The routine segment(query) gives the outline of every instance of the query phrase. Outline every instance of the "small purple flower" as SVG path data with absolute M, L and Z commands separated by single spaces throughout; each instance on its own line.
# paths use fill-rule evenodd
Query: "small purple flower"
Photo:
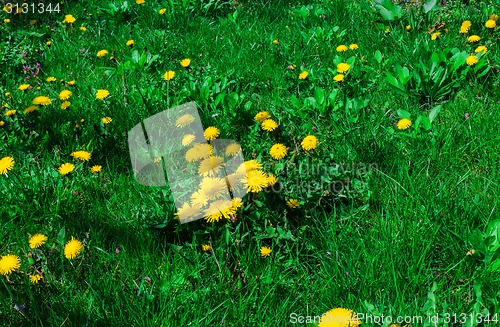
M 39 69 L 41 65 L 40 64 L 39 62 L 36 62 L 35 67 L 37 69 Z
M 23 66 L 24 73 L 28 73 L 26 72 L 30 71 L 30 66 L 28 65 L 23 65 Z
M 151 278 L 150 277 L 146 277 L 143 279 L 149 283 L 151 282 Z
M 465 119 L 468 119 L 470 115 L 468 114 L 470 113 L 465 113 Z
M 117 247 L 116 246 L 115 253 L 119 254 L 117 253 L 120 253 L 120 249 Z

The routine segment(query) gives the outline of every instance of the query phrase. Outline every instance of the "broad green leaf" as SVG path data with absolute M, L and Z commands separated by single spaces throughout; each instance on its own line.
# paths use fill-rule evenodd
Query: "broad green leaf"
M 374 6 L 378 11 L 384 20 L 392 21 L 392 20 L 401 18 L 403 10 L 400 6 L 394 3 L 390 0 L 374 0 Z
M 429 114 L 429 119 L 430 123 L 432 123 L 440 111 L 441 111 L 442 107 L 441 105 L 438 105 L 431 110 Z
M 320 106 L 324 104 L 325 100 L 325 96 L 324 91 L 323 89 L 317 87 L 315 90 L 314 97 L 314 98 L 318 104 Z
M 410 111 L 409 113 L 408 111 L 401 109 L 397 110 L 396 112 L 399 118 L 405 118 L 410 119 L 411 117 Z
M 375 60 L 380 64 L 382 61 L 382 55 L 380 51 L 378 50 L 377 49 L 374 55 Z
M 389 84 L 393 87 L 396 92 L 403 95 L 407 95 L 407 93 L 405 87 L 389 72 L 386 73 L 386 78 Z

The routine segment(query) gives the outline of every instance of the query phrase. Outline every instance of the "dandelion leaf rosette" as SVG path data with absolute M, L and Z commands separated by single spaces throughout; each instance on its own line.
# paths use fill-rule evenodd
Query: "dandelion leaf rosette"
M 232 198 L 241 198 L 247 193 L 242 181 L 245 176 L 237 169 L 245 162 L 241 151 L 235 154 L 226 152 L 227 147 L 238 143 L 232 140 L 218 139 L 207 142 L 204 135 L 204 130 L 195 103 L 191 102 L 161 112 L 149 117 L 132 128 L 128 134 L 129 151 L 135 178 L 142 186 L 169 187 L 173 196 L 180 222 L 185 223 L 218 213 L 226 215 L 230 212 Z M 186 135 L 194 136 L 194 140 L 187 144 L 184 140 Z

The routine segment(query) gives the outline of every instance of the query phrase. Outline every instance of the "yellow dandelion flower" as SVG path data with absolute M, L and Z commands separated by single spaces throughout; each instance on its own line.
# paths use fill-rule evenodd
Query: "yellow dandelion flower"
M 406 118 L 403 118 L 399 120 L 397 124 L 397 128 L 401 130 L 405 130 L 409 128 L 412 124 L 411 120 L 410 120 Z
M 302 140 L 301 145 L 304 150 L 311 150 L 316 148 L 318 143 L 318 139 L 314 136 L 312 135 L 308 135 L 310 136 L 305 137 L 303 141 Z
M 103 124 L 108 124 L 112 122 L 114 120 L 110 117 L 103 117 L 102 120 Z
M 489 20 L 497 21 L 499 16 L 496 14 L 492 14 L 489 18 Z
M 482 52 L 482 54 L 486 53 L 488 49 L 487 48 L 486 46 L 479 46 L 475 49 L 475 53 L 479 53 Z
M 288 199 L 286 203 L 288 207 L 292 208 L 292 209 L 296 208 L 300 206 L 300 202 L 296 199 Z
M 337 52 L 344 52 L 348 50 L 348 47 L 347 46 L 342 44 L 343 45 L 339 45 L 336 49 Z
M 181 143 L 184 146 L 188 146 L 195 140 L 196 136 L 193 134 L 188 134 L 183 136 Z
M 277 177 L 276 176 L 272 174 L 268 174 L 267 177 L 267 187 L 269 187 L 275 185 L 277 181 Z
M 341 82 L 345 80 L 344 79 L 345 75 L 343 74 L 336 74 L 338 75 L 334 76 L 333 80 L 337 82 Z
M 0 159 L 0 175 L 4 175 L 8 173 L 7 172 L 13 169 L 15 162 L 13 158 L 13 157 L 8 156 L 6 157 L 2 157 L 4 158 Z
M 237 211 L 233 206 L 232 201 L 228 200 L 218 200 L 211 203 L 210 204 L 209 208 L 206 209 L 205 214 L 206 215 L 205 220 L 208 222 L 216 222 L 220 221 L 223 217 L 227 219 L 230 219 L 232 215 Z
M 225 149 L 225 154 L 228 156 L 233 156 L 241 152 L 241 147 L 239 144 L 235 143 L 230 143 Z
M 165 8 L 163 8 L 159 10 L 159 14 L 162 15 L 164 15 L 167 9 Z
M 109 91 L 108 91 L 104 89 L 100 89 L 102 90 L 98 90 L 96 94 L 96 98 L 102 100 L 103 100 L 109 96 L 110 95 Z
M 191 205 L 194 206 L 202 207 L 208 204 L 208 197 L 201 191 L 197 191 L 192 194 L 190 198 L 191 198 Z
M 135 44 L 134 40 L 131 39 L 126 42 L 126 46 L 130 46 L 129 47 Z
M 183 221 L 185 220 L 189 220 L 190 218 L 194 218 L 200 215 L 201 214 L 200 207 L 198 206 L 191 206 L 187 203 L 184 203 L 182 207 L 178 209 L 175 215 L 176 218 Z
M 259 170 L 253 170 L 251 171 L 247 171 L 246 176 L 243 177 L 243 183 L 247 189 L 247 192 L 257 193 L 261 191 L 266 187 L 267 187 L 268 183 L 267 175 L 263 172 Z
M 163 78 L 167 81 L 169 81 L 173 79 L 175 75 L 175 72 L 173 71 L 168 71 L 164 73 Z
M 477 35 L 472 35 L 468 37 L 468 40 L 471 44 L 472 43 L 478 42 L 481 38 Z
M 102 166 L 100 165 L 96 165 L 92 166 L 92 167 L 90 171 L 92 173 L 97 173 L 101 171 L 102 170 Z
M 4 23 L 8 24 L 9 22 L 10 24 L 10 19 L 4 19 Z
M 10 92 L 6 92 L 4 95 L 6 96 L 4 97 L 10 98 L 11 97 L 11 93 Z
M 98 56 L 96 57 L 101 57 L 99 58 L 106 56 L 108 53 L 108 51 L 104 49 L 99 51 L 98 51 L 96 55 Z
M 467 65 L 471 66 L 476 64 L 478 63 L 478 59 L 477 57 L 473 55 L 474 56 L 470 56 L 466 58 L 466 61 Z
M 17 110 L 9 110 L 5 112 L 5 115 L 8 117 L 10 117 L 16 114 Z
M 217 128 L 213 126 L 209 126 L 211 127 L 206 128 L 204 132 L 204 135 L 207 141 L 216 139 L 220 134 L 220 130 Z
M 69 163 L 64 163 L 58 168 L 58 172 L 63 175 L 66 175 L 73 171 L 75 167 L 73 164 Z
M 0 120 L 0 127 L 3 127 L 5 124 L 5 122 Z
M 300 73 L 298 77 L 299 80 L 304 80 L 308 77 L 309 73 L 306 71 L 304 71 Z
M 388 28 L 386 28 L 384 32 L 387 34 L 389 34 L 390 33 L 390 29 Z
M 17 88 L 22 91 L 23 91 L 27 90 L 30 86 L 30 84 L 22 84 Z
M 346 63 L 339 63 L 337 66 L 337 72 L 343 74 L 348 73 L 346 72 L 350 69 L 350 65 Z
M 63 21 L 63 23 L 69 23 L 71 24 L 75 22 L 76 21 L 75 17 L 70 14 L 66 15 L 65 16 L 65 17 Z
M 207 252 L 212 250 L 212 249 L 211 245 L 207 244 L 203 244 L 202 247 L 202 251 Z
M 49 48 L 52 44 L 52 42 L 51 41 L 47 41 L 46 44 Z
M 358 44 L 350 44 L 349 47 L 350 50 L 355 50 L 359 48 Z
M 136 0 L 136 4 L 140 4 L 138 5 L 143 4 L 145 3 L 145 0 Z
M 278 124 L 273 120 L 271 119 L 267 119 L 263 121 L 261 125 L 262 129 L 269 132 L 273 131 L 278 128 Z
M 240 165 L 237 170 L 237 174 L 241 174 L 239 175 L 245 174 L 252 171 L 261 169 L 262 168 L 262 164 L 256 160 L 248 160 L 241 164 Z
M 83 243 L 71 236 L 71 240 L 66 243 L 64 250 L 64 254 L 67 259 L 73 259 L 77 257 L 80 253 L 83 247 Z
M 192 61 L 188 58 L 184 58 L 186 59 L 183 59 L 180 63 L 181 66 L 185 68 L 189 67 L 191 62 Z
M 60 92 L 59 97 L 62 100 L 67 100 L 72 96 L 72 92 L 68 90 L 64 90 Z
M 194 116 L 193 116 L 189 114 L 184 114 L 177 119 L 176 123 L 176 127 L 181 128 L 183 128 L 191 124 L 195 120 Z
M 336 308 L 330 310 L 321 316 L 320 323 L 319 321 L 318 327 L 357 327 L 361 324 L 361 320 L 357 317 L 356 313 L 351 310 L 343 308 Z
M 276 38 L 275 41 L 274 39 L 272 43 L 275 45 L 278 45 L 279 43 L 279 42 Z
M 51 76 L 52 77 L 49 77 L 45 80 L 50 83 L 52 82 L 55 82 L 57 79 L 55 77 Z
M 278 160 L 282 159 L 286 156 L 287 152 L 287 148 L 285 145 L 278 143 L 279 144 L 274 144 L 271 148 L 269 152 L 271 156 L 273 159 Z
M 73 152 L 69 155 L 81 161 L 89 161 L 91 158 L 91 153 L 86 151 L 77 151 Z
M 76 83 L 76 81 L 74 80 L 70 81 L 69 81 L 66 83 L 70 86 L 74 86 Z
M 46 106 L 51 104 L 51 99 L 45 96 L 38 96 L 40 97 L 36 97 L 32 102 L 32 104 L 37 105 Z
M 264 246 L 260 248 L 260 253 L 262 257 L 269 257 L 271 255 L 272 251 L 270 247 Z
M 432 34 L 431 37 L 432 40 L 436 40 L 440 35 L 442 33 L 438 32 L 436 32 Z
M 61 105 L 60 107 L 62 110 L 66 110 L 71 104 L 72 103 L 68 101 L 64 101 Z
M 464 27 L 470 28 L 472 24 L 470 20 L 466 20 L 460 25 Z
M 210 200 L 216 199 L 222 195 L 226 195 L 228 191 L 227 185 L 225 179 L 213 177 L 205 177 L 200 183 L 200 192 L 206 196 Z
M 212 177 L 223 168 L 223 158 L 219 156 L 210 156 L 210 157 L 203 159 L 200 163 L 198 169 L 198 174 L 204 176 L 212 176 Z
M 185 157 L 186 161 L 190 162 L 194 162 L 208 157 L 213 154 L 212 153 L 212 148 L 209 144 L 203 143 L 195 143 L 192 148 L 187 151 Z
M 29 245 L 31 249 L 37 248 L 45 244 L 47 240 L 47 236 L 38 233 L 38 234 L 33 235 L 29 240 Z
M 35 284 L 39 282 L 43 277 L 40 275 L 29 275 L 29 280 L 30 278 L 31 283 Z
M 407 31 L 410 31 L 411 29 L 411 25 L 407 25 L 406 28 Z
M 243 206 L 243 202 L 241 198 L 236 198 L 238 197 L 231 199 L 232 204 L 232 208 L 233 207 L 236 212 L 237 210 L 237 209 Z
M 81 31 L 85 31 L 88 29 L 84 26 L 80 26 L 79 28 Z
M 496 22 L 497 21 L 493 20 L 489 19 L 491 20 L 487 20 L 485 24 L 485 27 L 490 29 L 494 29 L 496 26 Z
M 14 255 L 5 255 L 0 258 L 0 274 L 2 275 L 6 275 L 11 273 L 19 269 L 20 265 L 20 260 L 18 256 Z
M 261 111 L 255 115 L 254 119 L 260 123 L 267 119 L 269 119 L 271 117 L 269 113 L 270 112 L 265 111 Z

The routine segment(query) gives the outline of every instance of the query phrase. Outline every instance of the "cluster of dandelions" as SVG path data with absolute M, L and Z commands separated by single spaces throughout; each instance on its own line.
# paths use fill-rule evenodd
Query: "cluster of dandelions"
M 258 122 L 263 130 L 267 132 L 272 132 L 278 129 L 278 125 L 275 120 L 274 121 L 268 111 L 261 111 L 256 114 L 254 118 L 256 122 Z M 282 160 L 287 156 L 289 148 L 285 144 L 281 143 L 274 143 L 269 150 L 269 154 L 273 160 Z M 308 135 L 303 138 L 300 144 L 302 149 L 306 151 L 307 153 L 317 148 L 319 141 L 316 136 L 312 135 Z M 300 206 L 300 202 L 296 199 L 287 199 L 287 206 L 293 209 Z
M 466 59 L 467 65 L 472 66 L 478 64 L 482 56 L 485 55 L 488 50 L 487 46 L 478 44 L 482 39 L 479 35 L 475 34 L 469 35 L 472 24 L 471 20 L 465 20 L 461 25 L 459 33 L 466 35 L 467 41 L 471 44 L 477 45 L 474 51 L 474 54 L 469 55 Z M 487 29 L 496 29 L 496 22 L 498 19 L 498 15 L 492 14 L 489 18 L 484 25 Z
M 459 31 L 460 34 L 464 34 L 468 43 L 473 44 L 478 46 L 474 49 L 474 53 L 468 56 L 465 61 L 468 66 L 473 66 L 479 63 L 482 57 L 488 52 L 488 48 L 484 45 L 477 44 L 483 39 L 479 35 L 475 34 L 470 34 L 472 25 L 472 22 L 469 20 L 464 20 L 461 25 Z M 496 14 L 492 14 L 485 23 L 484 26 L 488 29 L 496 29 L 497 25 L 498 15 Z M 407 118 L 403 118 L 398 121 L 396 125 L 399 130 L 405 130 L 409 129 L 412 125 L 412 121 Z M 436 32 L 431 35 L 431 40 L 436 40 L 440 36 L 440 32 Z
M 70 156 L 79 161 L 83 161 L 88 162 L 91 158 L 91 153 L 87 151 L 79 150 L 71 153 Z M 68 162 L 61 164 L 58 169 L 58 172 L 62 175 L 67 175 L 72 172 L 75 168 L 75 164 Z M 99 165 L 93 165 L 90 169 L 91 174 L 92 173 L 97 173 L 101 171 L 103 166 Z
M 7 254 L 0 257 L 0 275 L 8 275 L 20 271 L 21 267 L 21 258 L 14 254 Z M 83 247 L 83 243 L 73 237 L 65 244 L 63 251 L 65 257 L 69 260 L 75 259 L 81 254 Z M 43 253 L 42 246 L 45 245 L 48 239 L 46 235 L 38 233 L 30 237 L 28 241 L 30 249 L 38 256 Z M 26 273 L 32 283 L 38 283 L 43 277 L 43 272 L 36 268 L 32 262 L 27 268 L 33 273 Z M 32 255 L 30 252 L 30 258 Z
M 203 134 L 205 140 L 196 140 L 195 132 L 189 127 L 195 119 L 191 114 L 183 114 L 178 117 L 175 123 L 176 127 L 181 131 L 179 141 L 184 148 L 183 154 L 189 170 L 193 171 L 197 182 L 197 190 L 188 196 L 176 213 L 176 217 L 182 221 L 188 221 L 198 218 L 204 217 L 207 222 L 217 222 L 222 219 L 235 220 L 237 212 L 243 205 L 242 197 L 248 193 L 256 194 L 276 183 L 276 177 L 271 174 L 266 174 L 262 169 L 262 164 L 256 160 L 245 161 L 235 167 L 234 172 L 228 173 L 232 170 L 225 165 L 229 162 L 233 162 L 236 156 L 241 155 L 241 148 L 239 144 L 232 142 L 219 147 L 219 143 L 209 144 L 220 136 L 220 130 L 214 126 L 210 126 L 205 129 Z

